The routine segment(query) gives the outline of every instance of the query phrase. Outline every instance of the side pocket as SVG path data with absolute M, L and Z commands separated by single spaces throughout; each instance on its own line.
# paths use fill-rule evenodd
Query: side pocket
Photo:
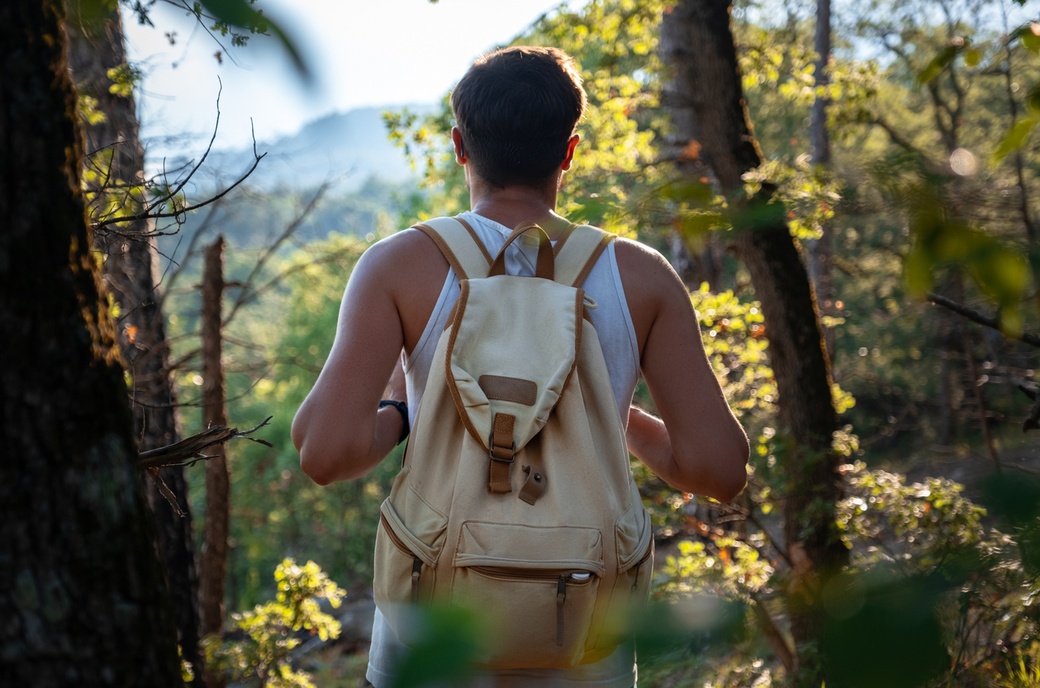
M 619 584 L 627 580 L 630 588 L 630 605 L 640 606 L 645 603 L 649 593 L 654 559 L 654 546 L 652 522 L 649 514 L 642 504 L 636 504 L 632 511 L 636 516 L 633 522 L 622 517 L 616 530 L 619 556 Z
M 479 612 L 493 631 L 489 636 L 487 654 L 480 663 L 492 668 L 566 668 L 582 662 L 598 591 L 604 572 L 602 560 L 602 538 L 598 529 L 573 527 L 540 527 L 474 522 L 465 522 L 453 566 L 452 601 Z
M 637 615 L 644 609 L 651 586 L 654 554 L 653 528 L 649 514 L 641 503 L 637 503 L 619 518 L 615 527 L 615 544 L 617 548 L 618 571 L 609 599 L 604 622 L 598 626 L 599 636 L 590 639 L 588 650 L 592 656 L 601 657 L 608 655 L 628 636 Z
M 409 606 L 425 599 L 433 588 L 436 563 L 443 545 L 447 521 L 443 516 L 427 508 L 428 513 L 417 515 L 414 525 L 406 524 L 388 498 L 380 507 L 380 523 L 377 530 L 375 547 L 373 593 L 375 601 L 395 632 L 400 636 L 404 627 L 402 617 Z

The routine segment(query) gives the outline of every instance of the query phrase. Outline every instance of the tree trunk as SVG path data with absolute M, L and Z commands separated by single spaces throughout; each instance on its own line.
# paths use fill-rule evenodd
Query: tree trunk
M 0 45 L 4 45 L 0 83 L 0 253 L 0 381 L 4 459 L 0 466 L 0 543 L 0 619 L 0 673 L 7 683 L 41 688 L 75 686 L 138 686 L 150 688 L 181 685 L 175 632 L 144 494 L 113 326 L 98 279 L 80 188 L 81 141 L 76 128 L 75 95 L 67 73 L 62 3 L 56 0 L 9 0 L 0 4 Z
M 785 543 L 794 566 L 786 595 L 799 672 L 791 679 L 798 685 L 820 685 L 826 676 L 826 658 L 820 658 L 818 642 L 822 613 L 818 600 L 822 582 L 847 562 L 847 554 L 834 525 L 834 508 L 843 491 L 837 469 L 840 459 L 830 447 L 839 422 L 833 406 L 829 366 L 811 284 L 786 223 L 783 206 L 770 202 L 774 189 L 767 184 L 752 198 L 745 197 L 742 176 L 763 162 L 747 114 L 730 23 L 730 3 L 725 0 L 682 0 L 667 14 L 662 30 L 665 61 L 675 69 L 673 107 L 686 107 L 695 124 L 690 137 L 701 145 L 700 157 L 730 202 L 738 252 L 746 265 L 763 311 L 769 343 L 768 353 L 779 391 L 779 424 L 784 446 L 783 469 L 788 478 L 783 510 Z
M 140 452 L 176 443 L 179 439 L 164 317 L 156 291 L 160 280 L 153 221 L 138 219 L 95 234 L 95 245 L 105 257 L 104 278 L 120 309 L 118 328 L 120 349 L 132 380 L 131 400 L 134 428 Z M 126 65 L 121 14 L 116 7 L 87 22 L 72 10 L 67 24 L 70 46 L 70 67 L 80 93 L 94 97 L 105 120 L 85 125 L 87 185 L 92 192 L 120 198 L 123 214 L 133 216 L 144 212 L 141 193 L 131 190 L 143 181 L 144 158 L 133 97 L 112 94 L 109 71 Z M 184 659 L 194 666 L 200 666 L 198 596 L 191 514 L 187 484 L 182 466 L 159 469 L 157 478 L 167 485 L 177 501 L 177 510 L 160 493 L 156 480 L 148 481 L 148 500 L 156 520 L 158 549 L 163 560 L 176 613 L 179 639 Z M 193 685 L 202 686 L 201 677 L 197 675 Z M 79 1 L 68 3 L 75 9 Z
M 205 531 L 200 570 L 200 604 L 203 635 L 219 633 L 223 624 L 229 526 L 229 477 L 224 443 L 212 447 L 211 458 L 206 463 L 206 508 Z M 205 250 L 202 301 L 202 360 L 204 423 L 206 427 L 227 424 L 223 371 L 221 363 L 222 341 L 223 252 L 224 242 L 221 236 Z M 206 682 L 210 688 L 221 684 L 219 677 L 207 675 Z
M 831 262 L 834 248 L 833 226 L 825 226 L 819 239 L 809 242 L 808 250 L 809 262 L 808 271 L 823 315 L 834 314 L 835 300 Z M 817 0 L 815 43 L 816 54 L 815 75 L 817 87 L 827 87 L 830 83 L 829 65 L 832 45 L 831 10 L 831 0 Z M 828 96 L 817 94 L 813 104 L 810 123 L 812 158 L 814 168 L 825 170 L 830 167 L 831 161 L 829 131 L 827 120 Z M 834 335 L 832 329 L 823 328 L 828 352 L 834 352 Z

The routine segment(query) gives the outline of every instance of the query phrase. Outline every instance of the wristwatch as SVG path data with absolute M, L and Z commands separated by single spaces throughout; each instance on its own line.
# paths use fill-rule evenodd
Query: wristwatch
M 408 409 L 406 402 L 397 400 L 384 399 L 379 402 L 379 409 L 388 406 L 392 406 L 397 409 L 401 416 L 403 421 L 403 429 L 398 441 L 398 445 L 408 437 L 410 431 L 410 427 Z

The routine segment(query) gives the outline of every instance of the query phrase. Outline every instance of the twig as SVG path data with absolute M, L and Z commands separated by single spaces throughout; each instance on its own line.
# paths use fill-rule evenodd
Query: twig
M 794 675 L 796 668 L 796 662 L 795 655 L 786 639 L 765 606 L 763 601 L 757 593 L 751 591 L 750 596 L 753 603 L 753 610 L 761 628 L 767 640 L 789 675 Z
M 139 466 L 143 468 L 156 468 L 170 466 L 189 466 L 201 460 L 212 458 L 201 453 L 206 449 L 217 444 L 221 444 L 232 439 L 243 438 L 270 447 L 274 446 L 265 440 L 249 437 L 250 434 L 267 425 L 272 417 L 270 416 L 251 429 L 244 431 L 224 426 L 214 426 L 190 437 L 173 444 L 139 453 Z
M 1019 334 L 1003 330 L 996 318 L 986 316 L 975 310 L 937 294 L 931 292 L 927 294 L 927 299 L 934 304 L 942 306 L 978 324 L 1000 331 L 1006 338 L 1024 342 L 1036 347 L 1040 347 L 1040 336 L 1024 332 Z

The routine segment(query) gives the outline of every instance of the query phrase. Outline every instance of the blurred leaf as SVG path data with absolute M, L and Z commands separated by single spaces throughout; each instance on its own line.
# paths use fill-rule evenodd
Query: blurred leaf
M 949 583 L 938 576 L 898 577 L 887 571 L 880 570 L 859 576 L 843 578 L 839 587 L 830 591 L 829 611 L 821 638 L 821 648 L 833 673 L 833 684 L 853 688 L 917 688 L 946 671 L 950 662 L 937 612 L 940 597 L 949 589 Z
M 1002 521 L 1006 529 L 1014 533 L 1021 554 L 1023 568 L 1032 575 L 1040 574 L 1040 478 L 1028 475 L 999 473 L 990 476 L 982 484 L 983 493 L 982 500 L 994 515 Z
M 1000 161 L 1013 151 L 1021 149 L 1024 146 L 1037 122 L 1036 117 L 1028 117 L 1017 121 L 1012 127 L 1005 137 L 998 146 L 994 154 L 994 160 Z
M 1030 111 L 1036 115 L 1040 115 L 1040 83 L 1038 83 L 1033 85 L 1028 94 L 1026 100 L 1027 105 Z
M 483 648 L 483 629 L 476 614 L 457 606 L 447 605 L 432 605 L 416 609 L 412 627 L 415 636 L 409 640 L 408 650 L 400 660 L 391 688 L 415 688 L 432 685 L 458 685 L 470 673 Z
M 746 606 L 740 602 L 704 595 L 699 595 L 684 601 L 668 603 L 653 602 L 638 613 L 631 624 L 640 662 L 667 655 L 682 647 L 695 652 L 714 645 L 733 646 L 745 632 Z
M 1019 38 L 1027 49 L 1034 53 L 1040 53 L 1040 22 L 1032 22 L 1019 27 L 1011 34 L 1011 38 Z
M 254 0 L 199 0 L 199 4 L 218 22 L 233 27 L 243 28 L 252 33 L 273 33 L 285 51 L 295 69 L 305 82 L 310 82 L 313 77 L 311 70 L 298 48 L 298 42 L 289 35 L 278 22 L 271 19 L 254 7 Z
M 950 65 L 958 54 L 963 50 L 963 46 L 949 45 L 944 48 L 937 56 L 933 58 L 925 68 L 918 75 L 916 80 L 920 84 L 928 83 L 938 77 L 944 69 Z
M 672 201 L 706 205 L 712 201 L 713 195 L 712 187 L 708 182 L 689 178 L 682 178 L 670 182 L 662 187 L 659 193 L 661 198 Z
M 989 476 L 982 483 L 982 501 L 994 515 L 1014 525 L 1021 525 L 1040 516 L 1040 478 L 1016 473 L 1000 473 Z

